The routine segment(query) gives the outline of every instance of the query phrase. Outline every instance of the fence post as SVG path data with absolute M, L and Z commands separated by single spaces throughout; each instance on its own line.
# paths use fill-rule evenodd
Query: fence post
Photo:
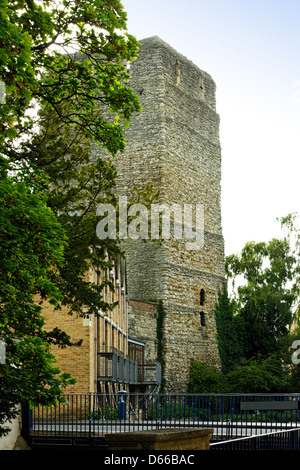
M 91 416 L 93 416 L 92 406 L 91 405 L 91 400 L 92 396 L 93 395 L 89 394 L 89 400 L 88 413 L 88 417 Z M 90 419 L 88 420 L 89 424 L 89 439 L 91 439 L 92 433 L 91 431 L 92 427 L 92 420 Z M 85 420 L 84 420 L 86 423 L 86 417 L 85 415 Z
M 22 420 L 21 433 L 22 437 L 26 440 L 28 439 L 32 431 L 33 419 L 32 414 L 32 410 L 31 410 L 28 402 L 24 402 L 21 404 Z

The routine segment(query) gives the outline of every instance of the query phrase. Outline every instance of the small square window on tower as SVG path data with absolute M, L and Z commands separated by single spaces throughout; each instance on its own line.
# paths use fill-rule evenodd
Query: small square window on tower
M 200 320 L 201 326 L 206 326 L 206 323 L 205 316 L 204 312 L 200 312 Z

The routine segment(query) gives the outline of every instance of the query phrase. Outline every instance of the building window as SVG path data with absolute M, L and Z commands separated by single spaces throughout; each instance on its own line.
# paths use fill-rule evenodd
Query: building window
M 205 301 L 205 293 L 204 289 L 201 289 L 200 294 L 200 305 L 203 306 Z
M 204 312 L 200 312 L 200 320 L 201 326 L 206 326 L 205 317 L 205 316 Z

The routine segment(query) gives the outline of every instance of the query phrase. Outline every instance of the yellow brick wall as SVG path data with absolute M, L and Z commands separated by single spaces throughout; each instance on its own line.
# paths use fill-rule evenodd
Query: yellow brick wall
M 109 287 L 104 288 L 104 297 L 107 302 L 119 302 L 118 306 L 115 306 L 112 311 L 108 311 L 104 315 L 99 312 L 99 316 L 96 321 L 94 315 L 89 319 L 84 319 L 76 314 L 72 315 L 68 314 L 69 309 L 63 306 L 61 310 L 55 310 L 47 301 L 43 305 L 43 309 L 42 314 L 45 319 L 45 329 L 49 331 L 56 327 L 60 328 L 70 336 L 72 342 L 77 342 L 82 339 L 82 345 L 79 347 L 72 347 L 60 348 L 53 345 L 52 350 L 53 354 L 56 358 L 56 362 L 61 371 L 68 373 L 77 380 L 76 384 L 68 387 L 65 392 L 68 393 L 88 393 L 97 392 L 96 352 L 112 352 L 112 348 L 126 355 L 128 351 L 127 342 L 127 312 L 126 297 L 122 292 L 122 288 L 126 291 L 126 281 L 121 274 L 121 263 L 119 262 L 113 270 L 114 274 L 112 281 L 115 286 L 115 293 L 111 292 Z M 86 276 L 86 280 L 93 282 L 100 283 L 101 279 L 96 277 L 94 271 L 91 270 Z M 116 279 L 123 281 L 116 284 Z
M 60 328 L 68 334 L 73 342 L 83 340 L 81 347 L 72 347 L 60 348 L 56 346 L 51 347 L 53 354 L 56 358 L 56 363 L 62 372 L 70 373 L 72 377 L 76 378 L 77 382 L 76 384 L 68 387 L 65 392 L 68 393 L 84 393 L 95 392 L 95 340 L 95 322 L 93 318 L 89 321 L 85 321 L 77 315 L 68 315 L 68 310 L 65 306 L 60 310 L 54 310 L 50 304 L 45 303 L 43 307 L 43 315 L 45 319 L 45 329 L 48 331 L 56 327 Z

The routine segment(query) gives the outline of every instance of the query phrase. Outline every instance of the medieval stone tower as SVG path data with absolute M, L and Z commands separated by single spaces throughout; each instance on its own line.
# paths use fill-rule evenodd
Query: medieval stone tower
M 144 337 L 151 356 L 157 355 L 157 338 L 155 309 L 143 310 L 143 306 L 162 301 L 165 313 L 163 332 L 164 373 L 167 391 L 186 392 L 191 360 L 197 360 L 213 366 L 218 366 L 220 362 L 216 340 L 216 329 L 214 313 L 217 292 L 224 281 L 224 247 L 221 223 L 221 152 L 219 138 L 219 117 L 216 112 L 215 85 L 210 76 L 157 37 L 142 40 L 138 59 L 131 65 L 129 86 L 139 95 L 143 111 L 135 116 L 126 132 L 126 153 L 117 159 L 118 179 L 118 194 L 130 198 L 134 184 L 142 189 L 149 183 L 160 190 L 159 203 L 171 206 L 175 204 L 183 210 L 185 203 L 192 207 L 195 229 L 196 225 L 196 206 L 200 207 L 204 223 L 202 244 L 194 249 L 187 249 L 187 240 L 174 235 L 174 226 L 169 237 L 159 246 L 151 241 L 146 242 L 139 240 L 126 243 L 128 290 L 129 299 L 138 302 L 139 307 L 131 311 L 131 328 L 134 333 Z

